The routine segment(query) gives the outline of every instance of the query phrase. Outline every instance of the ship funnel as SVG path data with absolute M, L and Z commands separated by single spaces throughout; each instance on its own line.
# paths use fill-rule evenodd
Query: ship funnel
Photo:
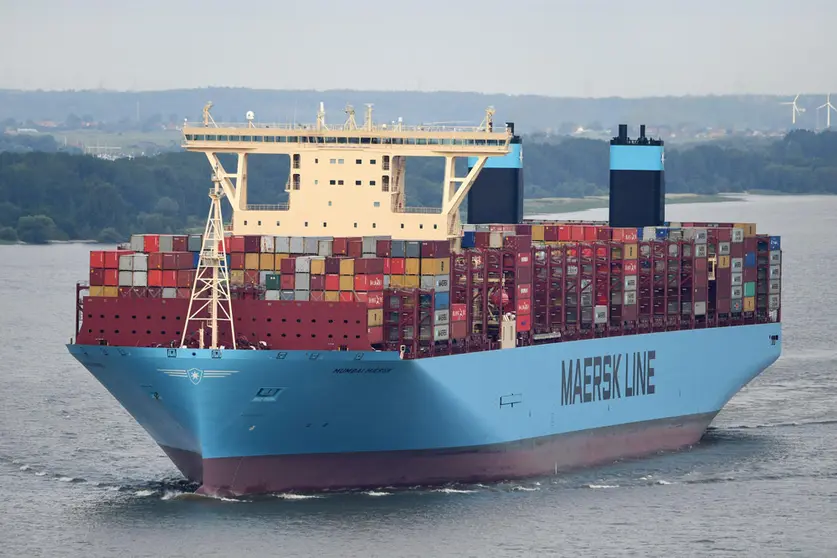
M 472 224 L 517 224 L 523 221 L 523 203 L 524 189 L 522 160 L 523 154 L 521 137 L 512 135 L 509 153 L 503 156 L 489 157 L 482 170 L 478 175 L 467 196 L 467 223 Z M 476 158 L 468 157 L 468 170 L 470 171 L 476 163 Z M 514 123 L 508 121 L 506 125 L 513 133 Z
M 611 227 L 631 227 L 662 226 L 665 221 L 664 141 L 646 137 L 646 125 L 640 125 L 639 139 L 633 140 L 629 139 L 626 124 L 619 124 L 618 135 L 610 140 L 610 185 L 609 218 Z

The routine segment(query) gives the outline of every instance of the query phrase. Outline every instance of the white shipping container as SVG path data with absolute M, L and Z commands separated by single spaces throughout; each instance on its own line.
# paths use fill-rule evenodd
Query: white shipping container
M 707 230 L 702 228 L 689 228 L 685 230 L 685 239 L 693 241 L 697 244 L 706 244 L 708 236 Z
M 768 310 L 775 310 L 779 309 L 780 305 L 780 294 L 772 294 L 768 296 Z
M 118 271 L 118 286 L 123 287 L 128 287 L 133 286 L 133 271 Z
M 260 271 L 260 275 L 259 284 L 262 285 L 266 285 L 267 281 L 267 277 L 269 274 L 273 274 L 276 272 L 272 271 Z
M 594 308 L 594 322 L 597 324 L 606 324 L 608 320 L 608 307 L 604 305 L 599 305 Z
M 294 254 L 304 254 L 304 237 L 290 237 L 289 242 L 289 253 Z
M 362 239 L 362 252 L 366 254 L 375 254 L 377 250 L 377 240 L 380 238 L 376 236 L 363 236 Z
M 309 290 L 310 286 L 310 274 L 306 272 L 296 272 L 294 279 L 294 285 L 296 290 Z
M 624 277 L 624 291 L 635 291 L 637 286 L 637 275 L 628 275 Z
M 780 279 L 781 277 L 781 266 L 779 265 L 771 265 L 769 269 L 769 279 Z
M 444 325 L 449 323 L 450 317 L 449 310 L 437 310 L 434 314 L 434 325 Z
M 448 340 L 450 336 L 449 327 L 448 325 L 438 325 L 434 327 L 433 336 L 435 341 L 441 341 Z
M 198 234 L 189 235 L 187 242 L 187 247 L 188 251 L 195 252 L 200 252 L 202 248 L 202 235 Z
M 130 247 L 132 251 L 137 252 L 144 252 L 144 235 L 131 235 L 130 242 Z
M 706 258 L 708 253 L 708 248 L 707 244 L 695 244 L 695 258 Z
M 148 254 L 134 254 L 133 257 L 132 267 L 133 271 L 142 271 L 144 272 L 148 270 Z
M 636 291 L 629 291 L 624 293 L 623 297 L 625 306 L 631 306 L 636 305 L 637 301 Z
M 731 269 L 733 273 L 737 273 L 743 272 L 743 262 L 744 264 L 743 258 L 731 258 Z
M 286 236 L 276 236 L 274 239 L 274 253 L 280 253 L 287 254 L 291 252 L 290 247 L 290 237 Z
M 134 287 L 148 287 L 147 276 L 147 271 L 133 271 L 132 274 L 133 274 L 132 281 Z
M 333 240 L 318 240 L 318 255 L 324 257 L 328 257 L 332 256 L 333 252 Z
M 281 300 L 281 291 L 275 290 L 267 290 L 269 291 L 265 291 L 265 300 L 276 301 Z
M 681 222 L 669 222 L 669 227 L 673 229 L 674 228 L 681 228 Z
M 705 301 L 701 301 L 699 302 L 695 302 L 694 305 L 694 314 L 697 316 L 701 316 L 706 314 L 706 303 Z
M 315 237 L 305 237 L 303 242 L 304 250 L 304 254 L 312 255 L 316 255 L 318 252 L 318 248 L 319 238 Z
M 275 242 L 273 236 L 261 236 L 260 247 L 260 253 L 275 253 Z
M 391 275 L 387 274 L 385 275 L 384 276 L 384 288 L 386 289 L 390 288 L 390 276 Z
M 656 227 L 651 226 L 647 226 L 642 228 L 642 240 L 652 240 L 656 238 Z
M 743 285 L 743 274 L 741 273 L 732 273 L 731 276 L 731 284 L 734 285 Z
M 165 287 L 162 291 L 162 297 L 168 299 L 172 299 L 177 297 L 177 289 L 175 288 L 169 287 Z
M 503 237 L 501 232 L 495 232 L 490 232 L 489 237 L 489 246 L 492 248 L 503 248 Z
M 743 302 L 740 298 L 736 300 L 732 300 L 731 303 L 731 312 L 734 313 L 741 313 L 743 310 Z
M 781 288 L 781 281 L 777 279 L 778 280 L 770 280 L 769 283 L 769 294 L 780 294 Z
M 422 275 L 420 278 L 420 288 L 425 290 L 429 290 L 434 288 L 435 284 L 435 276 L 429 275 Z
M 295 271 L 298 273 L 304 272 L 305 273 L 310 273 L 310 257 L 297 257 L 295 260 Z
M 674 258 L 679 257 L 679 246 L 676 244 L 669 244 L 668 247 L 668 256 Z
M 732 243 L 742 243 L 744 240 L 744 228 L 732 228 Z
M 310 296 L 310 292 L 307 290 L 294 290 L 294 296 L 293 300 L 298 301 L 309 301 Z
M 173 252 L 173 235 L 159 235 L 159 252 Z
M 435 283 L 433 288 L 438 292 L 449 292 L 450 288 L 450 275 L 436 275 L 435 278 Z
M 280 300 L 285 301 L 292 301 L 294 300 L 295 292 L 292 290 L 284 290 L 280 291 Z
M 781 250 L 773 250 L 769 252 L 769 261 L 770 265 L 777 265 L 781 264 Z
M 739 286 L 732 286 L 731 289 L 731 298 L 734 299 L 741 299 L 743 296 L 743 286 L 737 285 Z
M 133 254 L 124 254 L 119 256 L 118 263 L 118 267 L 119 271 L 133 271 Z
M 718 245 L 718 255 L 730 255 L 731 249 L 731 243 L 729 242 L 720 242 Z

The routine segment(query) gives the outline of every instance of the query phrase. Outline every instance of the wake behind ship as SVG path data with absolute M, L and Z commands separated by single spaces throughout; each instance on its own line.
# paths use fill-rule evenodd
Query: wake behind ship
M 92 251 L 89 284 L 78 284 L 77 337 L 68 348 L 154 439 L 186 477 L 201 484 L 200 493 L 221 494 L 482 482 L 539 475 L 694 445 L 725 403 L 780 356 L 781 238 L 757 233 L 752 223 L 674 223 L 665 221 L 663 143 L 644 134 L 631 140 L 624 125 L 611 143 L 611 223 L 523 220 L 522 142 L 511 123 L 496 131 L 491 108 L 480 126 L 473 128 L 374 124 L 370 106 L 361 125 L 349 107 L 345 125 L 326 125 L 322 106 L 315 125 L 258 125 L 250 112 L 245 126 L 216 123 L 206 106 L 202 123 L 184 127 L 184 147 L 206 155 L 214 173 L 209 218 L 203 235 L 137 235 L 117 251 Z M 247 166 L 249 154 L 287 154 L 290 160 L 286 203 L 271 206 L 247 204 Z M 441 208 L 407 207 L 405 176 L 407 156 L 445 157 Z M 221 153 L 237 156 L 235 173 L 222 166 Z M 233 209 L 230 225 L 224 225 L 221 214 L 224 197 Z M 467 175 L 457 176 L 459 158 L 467 158 Z M 460 208 L 467 198 L 467 225 L 460 222 Z

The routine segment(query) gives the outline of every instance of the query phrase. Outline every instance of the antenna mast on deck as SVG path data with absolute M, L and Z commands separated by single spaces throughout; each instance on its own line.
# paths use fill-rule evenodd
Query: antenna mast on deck
M 211 203 L 188 310 L 186 322 L 184 325 L 181 346 L 185 346 L 190 323 L 198 322 L 200 328 L 199 340 L 200 348 L 205 348 L 204 329 L 208 326 L 211 330 L 211 349 L 218 349 L 219 322 L 229 322 L 232 344 L 232 348 L 236 349 L 236 340 L 231 306 L 230 285 L 227 263 L 221 208 L 221 200 L 224 194 L 217 174 L 213 174 L 213 187 L 209 193 Z

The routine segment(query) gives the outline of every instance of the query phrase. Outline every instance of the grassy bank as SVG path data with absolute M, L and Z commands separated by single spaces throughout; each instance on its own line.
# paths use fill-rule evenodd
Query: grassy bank
M 589 209 L 604 208 L 608 207 L 608 198 L 604 196 L 582 198 L 550 198 L 528 199 L 524 200 L 524 213 L 529 215 L 534 214 L 543 214 L 566 213 L 581 211 Z M 741 201 L 742 198 L 726 195 L 705 195 L 683 194 L 666 195 L 666 205 L 689 203 L 713 203 L 733 201 Z

